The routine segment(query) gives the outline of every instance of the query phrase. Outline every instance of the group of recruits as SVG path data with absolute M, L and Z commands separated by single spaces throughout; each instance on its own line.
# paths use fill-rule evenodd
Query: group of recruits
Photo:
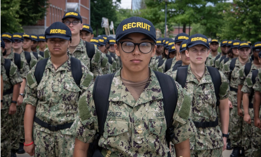
M 261 126 L 260 121 L 261 115 L 260 104 L 261 82 L 261 42 L 256 43 L 251 47 L 248 42 L 232 41 L 222 41 L 220 55 L 218 51 L 218 40 L 214 39 L 209 42 L 206 36 L 199 34 L 189 36 L 184 33 L 178 34 L 175 40 L 161 39 L 156 39 L 156 30 L 152 23 L 144 18 L 134 17 L 123 20 L 119 25 L 116 31 L 116 39 L 104 36 L 93 38 L 92 28 L 88 25 L 83 25 L 79 12 L 66 12 L 61 22 L 55 22 L 45 30 L 45 34 L 38 37 L 39 50 L 36 49 L 37 42 L 32 35 L 16 33 L 12 35 L 7 33 L 2 34 L 1 53 L 2 104 L 1 109 L 1 156 L 14 156 L 17 151 L 22 152 L 21 147 L 30 155 L 45 157 L 67 156 L 83 157 L 90 156 L 98 157 L 135 156 L 147 156 L 220 157 L 227 146 L 227 140 L 230 139 L 233 150 L 231 156 L 261 156 Z M 253 58 L 250 57 L 251 49 Z

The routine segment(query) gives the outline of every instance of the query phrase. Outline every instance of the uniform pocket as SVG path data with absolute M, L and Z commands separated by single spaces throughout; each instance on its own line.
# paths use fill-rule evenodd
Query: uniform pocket
M 128 122 L 120 119 L 118 120 L 109 120 L 105 123 L 104 130 L 104 137 L 106 138 L 110 136 L 117 136 L 121 134 L 123 134 L 127 132 L 128 132 L 128 127 L 129 129 Z
M 160 117 L 162 118 L 149 119 L 149 129 L 150 133 L 158 136 L 163 136 L 165 137 L 167 126 L 166 127 L 166 122 L 164 117 Z

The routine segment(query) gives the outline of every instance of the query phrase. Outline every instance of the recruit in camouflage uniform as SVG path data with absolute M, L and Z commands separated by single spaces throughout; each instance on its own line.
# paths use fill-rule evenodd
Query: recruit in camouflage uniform
M 28 63 L 31 70 L 33 68 L 38 61 L 37 59 L 33 54 L 31 50 L 31 48 L 29 48 L 30 50 L 29 55 L 30 53 L 30 60 L 31 58 L 30 63 Z M 31 40 L 31 39 L 30 35 L 26 34 L 23 34 L 24 41 L 23 42 L 23 43 L 27 42 L 24 40 L 27 39 Z M 21 54 L 22 57 L 26 58 L 24 53 L 25 53 L 23 49 L 23 52 Z
M 104 132 L 99 141 L 99 146 L 103 148 L 102 154 L 106 156 L 106 150 L 112 151 L 111 156 L 142 156 L 146 155 L 153 156 L 162 156 L 166 157 L 169 150 L 165 138 L 165 132 L 161 130 L 166 130 L 166 126 L 163 105 L 163 97 L 160 85 L 153 71 L 151 69 L 151 74 L 149 82 L 138 100 L 136 101 L 123 83 L 120 76 L 120 70 L 118 70 L 113 79 L 109 99 L 110 104 L 109 105 L 108 113 L 112 112 L 113 113 L 120 112 L 119 117 L 116 117 L 112 114 L 108 114 L 105 123 Z M 77 138 L 86 143 L 91 143 L 95 134 L 98 129 L 98 120 L 95 111 L 95 106 L 92 95 L 93 95 L 93 84 L 86 92 L 81 95 L 79 102 L 79 117 L 74 124 L 77 128 Z M 172 142 L 175 144 L 179 143 L 188 139 L 191 133 L 191 128 L 189 125 L 188 119 L 190 110 L 191 100 L 178 83 L 176 83 L 179 97 L 173 117 L 174 132 L 175 136 Z M 134 114 L 129 114 L 134 111 Z M 134 119 L 131 122 L 130 119 Z M 130 139 L 132 139 L 130 144 Z
M 210 42 L 210 49 L 211 51 L 206 61 L 206 66 L 210 66 L 214 67 L 213 62 L 214 58 L 216 58 L 216 56 L 220 54 L 218 51 L 219 44 L 218 46 L 219 43 L 217 39 L 212 39 Z M 214 53 L 216 53 L 214 56 L 213 51 L 213 50 L 217 52 Z

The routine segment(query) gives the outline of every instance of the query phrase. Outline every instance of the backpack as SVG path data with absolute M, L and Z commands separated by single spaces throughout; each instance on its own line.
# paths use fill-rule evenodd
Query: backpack
M 252 62 L 248 62 L 250 63 L 246 63 L 244 71 L 246 77 L 249 73 L 252 65 Z
M 11 61 L 10 59 L 4 59 L 5 61 L 4 66 L 6 73 L 7 76 L 11 85 L 13 84 L 10 82 L 10 75 Z M 13 93 L 13 85 L 10 89 L 3 91 L 3 95 L 5 95 Z
M 86 51 L 88 56 L 90 60 L 90 71 L 92 71 L 92 66 L 91 62 L 93 57 L 95 53 L 95 47 L 93 43 L 85 42 Z
M 182 60 L 178 60 L 180 61 L 177 61 L 173 67 L 172 71 L 173 71 L 177 70 L 177 68 L 182 66 Z
M 36 58 L 38 61 L 38 53 L 37 52 L 33 52 L 33 54 Z
M 220 64 L 226 57 L 226 55 L 222 56 L 219 62 Z
M 108 57 L 108 61 L 111 65 L 113 62 L 112 61 L 112 57 L 108 54 L 106 54 L 107 59 Z
M 44 57 L 44 52 L 40 51 L 39 50 L 39 54 L 43 57 Z
M 73 78 L 75 82 L 78 86 L 80 86 L 80 82 L 82 77 L 82 66 L 80 60 L 79 60 L 75 58 L 71 57 L 71 70 Z M 36 66 L 35 70 L 34 75 L 36 79 L 38 85 L 40 83 L 43 76 L 48 59 L 47 57 L 46 59 L 40 60 L 36 65 Z
M 221 54 L 219 54 L 215 57 L 214 62 L 215 65 L 216 60 L 220 58 Z
M 228 62 L 230 58 L 228 57 L 224 59 L 224 64 Z
M 159 56 L 156 58 L 158 61 L 158 67 L 160 67 L 164 62 L 163 58 L 161 57 L 163 56 Z
M 169 60 L 168 58 L 165 64 L 165 67 L 164 72 L 166 72 L 170 69 L 172 64 L 173 58 L 170 58 Z
M 89 146 L 94 148 L 90 149 L 89 148 L 88 156 L 94 156 L 93 153 L 95 153 L 96 154 L 99 149 L 98 144 L 101 135 L 103 135 L 104 129 L 104 125 L 106 120 L 108 108 L 109 108 L 109 101 L 108 101 L 111 88 L 111 84 L 114 76 L 114 74 L 109 74 L 105 75 L 96 77 L 93 90 L 93 97 L 97 114 L 98 120 L 98 125 L 99 131 L 100 132 L 96 133 L 95 138 L 93 144 Z M 178 98 L 178 93 L 176 85 L 173 79 L 169 76 L 159 72 L 154 71 L 155 74 L 160 84 L 162 90 L 165 116 L 167 124 L 166 136 L 166 140 L 168 144 L 174 137 L 173 130 L 174 128 L 171 126 L 173 121 L 173 116 L 176 106 Z
M 30 53 L 31 52 L 24 51 L 24 53 L 27 63 L 30 65 L 31 58 Z
M 21 68 L 21 55 L 16 53 L 14 53 L 14 62 L 16 66 L 17 66 L 20 71 Z

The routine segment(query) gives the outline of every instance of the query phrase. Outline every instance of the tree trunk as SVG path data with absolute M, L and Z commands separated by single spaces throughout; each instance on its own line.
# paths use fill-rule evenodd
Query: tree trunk
M 186 24 L 183 24 L 183 33 L 186 33 Z

